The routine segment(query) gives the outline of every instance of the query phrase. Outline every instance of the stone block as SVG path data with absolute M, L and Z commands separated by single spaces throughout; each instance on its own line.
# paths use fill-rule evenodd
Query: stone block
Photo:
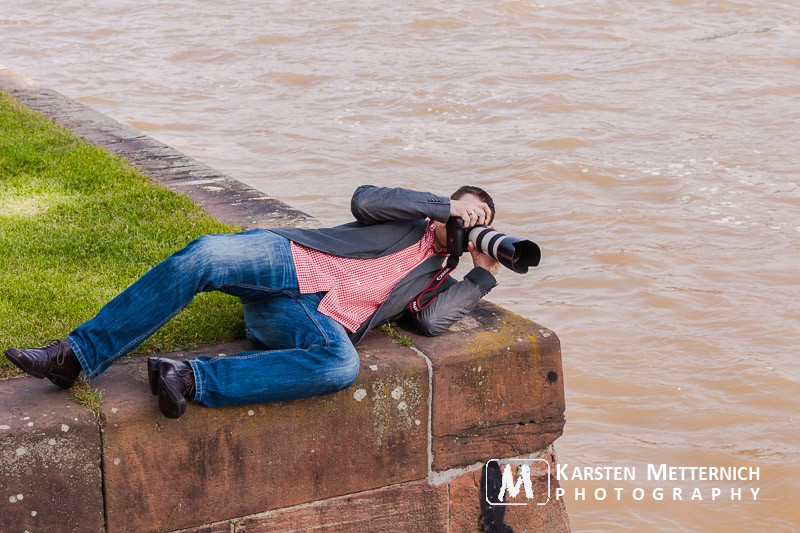
M 457 466 L 472 464 L 495 458 L 504 458 L 521 457 L 549 446 L 561 434 L 564 421 L 550 421 L 491 426 L 464 431 L 456 435 L 439 436 L 432 438 L 433 468 L 439 471 Z
M 0 531 L 73 531 L 104 532 L 104 515 L 101 470 L 101 449 L 100 430 L 93 413 L 74 402 L 70 393 L 56 388 L 47 380 L 26 377 L 0 381 Z
M 448 494 L 446 485 L 434 486 L 422 481 L 365 492 L 275 511 L 258 516 L 245 518 L 235 524 L 235 532 L 240 533 L 303 533 L 309 531 L 324 533 L 386 533 L 427 532 L 436 533 L 448 531 Z
M 411 333 L 414 345 L 430 359 L 433 369 L 432 429 L 433 469 L 437 471 L 467 465 L 497 457 L 512 457 L 535 452 L 546 447 L 562 433 L 565 405 L 559 340 L 555 333 L 511 312 L 485 301 L 448 331 L 437 337 L 424 337 Z
M 149 394 L 144 361 L 117 365 L 95 381 L 97 387 L 105 390 L 102 411 L 104 419 L 104 467 L 109 532 L 185 528 L 424 478 L 428 475 L 428 385 L 427 366 L 421 357 L 378 333 L 370 335 L 359 347 L 362 365 L 356 384 L 335 394 L 294 401 L 230 408 L 206 408 L 192 403 L 184 416 L 176 420 L 163 419 L 158 410 L 156 397 Z M 248 347 L 233 347 L 226 353 L 232 353 Z

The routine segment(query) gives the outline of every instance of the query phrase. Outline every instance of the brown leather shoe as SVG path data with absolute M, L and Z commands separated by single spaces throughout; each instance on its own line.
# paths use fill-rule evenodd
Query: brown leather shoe
M 83 370 L 68 341 L 63 339 L 50 341 L 47 345 L 37 348 L 22 350 L 13 347 L 6 350 L 5 354 L 10 361 L 19 368 L 29 374 L 40 379 L 47 378 L 56 385 L 65 390 L 70 388 Z
M 151 390 L 158 394 L 159 402 L 159 407 L 163 415 L 168 418 L 179 418 L 186 410 L 187 401 L 193 400 L 195 392 L 195 381 L 192 369 L 187 363 L 163 358 L 148 358 L 148 378 Z

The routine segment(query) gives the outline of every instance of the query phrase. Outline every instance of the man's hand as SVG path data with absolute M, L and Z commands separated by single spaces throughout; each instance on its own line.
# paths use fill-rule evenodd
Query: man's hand
M 472 257 L 474 267 L 482 268 L 490 272 L 492 275 L 496 276 L 501 265 L 500 263 L 491 257 L 478 251 L 475 247 L 474 243 L 470 241 L 468 245 L 468 249 Z
M 460 217 L 463 219 L 465 228 L 472 227 L 479 224 L 486 224 L 491 218 L 491 210 L 486 203 L 466 198 L 459 200 L 451 200 L 450 207 L 450 217 Z

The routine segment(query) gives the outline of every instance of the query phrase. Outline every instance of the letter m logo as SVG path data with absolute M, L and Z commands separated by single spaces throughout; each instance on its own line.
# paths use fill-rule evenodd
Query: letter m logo
M 487 462 L 483 470 L 483 481 L 482 486 L 485 501 L 491 506 L 498 506 L 527 505 L 533 503 L 544 506 L 550 499 L 551 484 L 550 465 L 545 459 L 535 459 L 508 459 L 502 460 L 494 459 Z

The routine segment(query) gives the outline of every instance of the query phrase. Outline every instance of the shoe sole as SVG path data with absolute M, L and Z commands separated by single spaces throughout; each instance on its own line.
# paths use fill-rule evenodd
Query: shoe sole
M 49 380 L 54 384 L 64 390 L 69 390 L 74 385 L 75 381 L 71 381 L 64 378 L 56 377 L 48 377 Z
M 165 417 L 173 419 L 180 418 L 185 412 L 187 403 L 185 398 L 168 387 L 163 377 L 158 379 L 158 389 L 159 407 L 161 412 Z

